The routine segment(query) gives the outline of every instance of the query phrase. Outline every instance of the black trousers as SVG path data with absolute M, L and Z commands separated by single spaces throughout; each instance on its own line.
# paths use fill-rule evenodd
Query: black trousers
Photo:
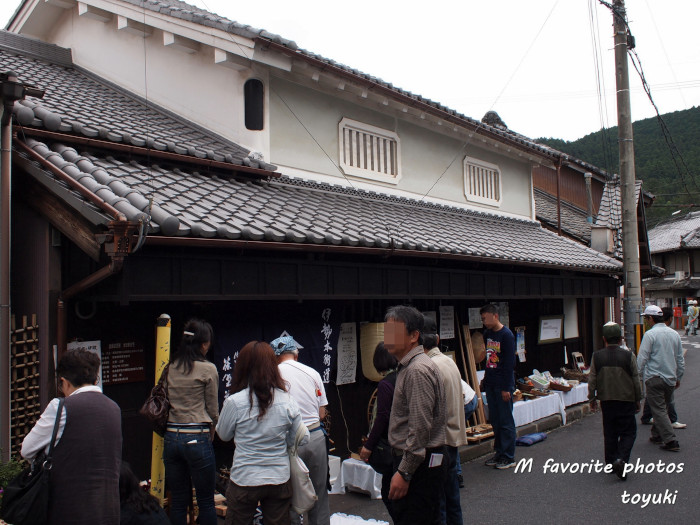
M 612 401 L 601 401 L 601 406 L 603 421 L 605 460 L 606 463 L 613 463 L 617 458 L 629 463 L 631 451 L 635 441 L 637 429 L 635 413 L 637 405 L 633 402 L 619 401 Z
M 440 511 L 440 493 L 442 492 L 447 464 L 447 458 L 445 446 L 426 450 L 426 458 L 414 473 L 409 485 L 408 494 L 403 498 L 392 501 L 393 512 L 392 516 L 395 525 L 438 525 L 442 523 Z M 441 466 L 429 468 L 430 455 L 434 453 L 443 454 L 443 460 Z M 394 459 L 394 472 L 396 472 L 401 461 L 401 457 L 397 456 Z

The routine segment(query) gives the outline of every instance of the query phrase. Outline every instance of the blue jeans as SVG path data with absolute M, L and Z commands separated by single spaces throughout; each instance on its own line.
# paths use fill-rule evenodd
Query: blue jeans
M 462 513 L 461 509 L 460 498 L 459 483 L 457 478 L 458 470 L 460 463 L 458 448 L 446 445 L 446 455 L 444 459 L 446 462 L 446 475 L 443 485 L 443 489 L 440 494 L 440 508 L 442 525 L 463 525 Z
M 503 401 L 500 387 L 485 386 L 489 413 L 489 421 L 493 428 L 495 440 L 494 447 L 497 458 L 502 459 L 514 460 L 516 433 L 515 425 L 513 417 L 513 405 L 512 398 L 508 401 Z
M 199 524 L 204 525 L 217 525 L 217 518 L 214 503 L 214 499 L 216 472 L 215 457 L 209 433 L 181 433 L 169 431 L 165 433 L 163 457 L 165 467 L 166 483 L 171 493 L 170 514 L 170 520 L 173 525 L 185 525 L 187 520 L 187 507 L 191 502 L 191 486 L 194 485 L 199 511 Z
M 465 420 L 468 421 L 478 406 L 478 396 L 475 394 L 472 400 L 468 403 L 464 405 L 465 416 Z

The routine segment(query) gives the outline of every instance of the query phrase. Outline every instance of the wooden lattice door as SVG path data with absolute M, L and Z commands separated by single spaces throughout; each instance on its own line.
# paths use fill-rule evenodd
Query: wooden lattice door
M 25 315 L 21 320 L 21 326 L 17 326 L 16 318 L 12 315 L 11 324 L 11 356 L 10 371 L 11 375 L 10 390 L 10 433 L 11 455 L 19 457 L 22 442 L 41 414 L 40 407 L 39 356 L 38 331 L 36 315 L 32 315 L 30 324 Z

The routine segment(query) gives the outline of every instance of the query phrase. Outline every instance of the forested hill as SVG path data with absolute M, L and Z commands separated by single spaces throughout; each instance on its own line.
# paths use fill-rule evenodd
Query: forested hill
M 676 160 L 682 171 L 677 168 L 656 117 L 638 121 L 633 123 L 636 177 L 643 180 L 643 189 L 656 195 L 654 205 L 647 210 L 647 224 L 650 229 L 659 222 L 669 217 L 675 210 L 682 209 L 683 213 L 700 208 L 700 107 L 661 115 L 671 133 L 673 141 L 687 168 L 685 169 L 680 159 Z M 611 173 L 619 173 L 619 164 L 616 127 L 586 135 L 580 139 L 571 142 L 550 138 L 537 139 L 537 142 L 544 144 L 600 167 Z M 698 204 L 697 208 L 680 207 L 684 204 Z

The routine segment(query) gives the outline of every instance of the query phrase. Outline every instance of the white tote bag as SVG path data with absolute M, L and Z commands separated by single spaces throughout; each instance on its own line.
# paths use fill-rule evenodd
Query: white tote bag
M 299 425 L 295 438 L 294 446 L 288 449 L 290 464 L 290 476 L 292 487 L 292 497 L 291 501 L 292 509 L 298 514 L 302 514 L 310 510 L 315 504 L 318 498 L 310 478 L 308 469 L 302 460 L 297 454 L 299 443 L 303 438 L 305 433 L 305 426 Z

